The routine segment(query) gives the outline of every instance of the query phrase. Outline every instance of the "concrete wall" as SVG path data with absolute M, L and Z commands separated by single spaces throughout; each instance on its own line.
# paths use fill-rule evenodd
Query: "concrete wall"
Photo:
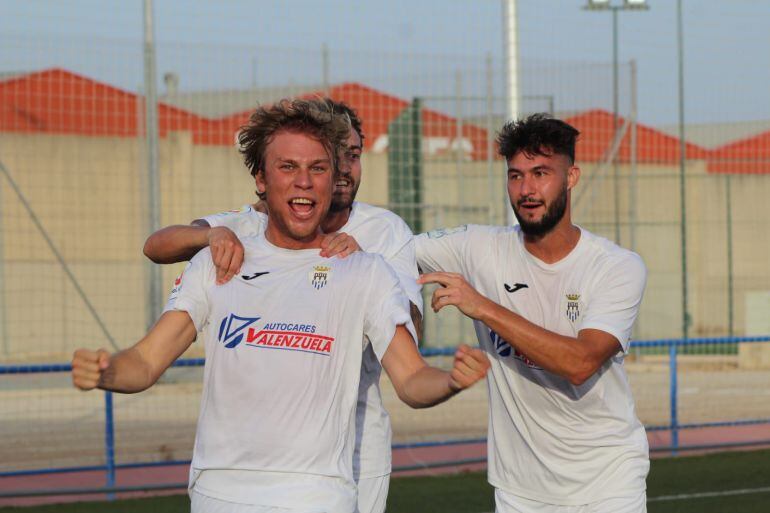
M 144 332 L 145 277 L 149 264 L 140 252 L 147 233 L 145 159 L 142 140 L 123 138 L 1 134 L 0 157 L 120 347 L 134 343 Z M 7 360 L 60 358 L 79 346 L 106 346 L 105 338 L 16 195 L 4 179 L 0 184 L 2 263 L 0 281 L 2 285 L 0 358 Z M 645 258 L 649 271 L 648 286 L 636 335 L 641 338 L 678 337 L 681 333 L 681 283 L 678 170 L 674 167 L 639 165 L 637 185 L 636 250 Z M 173 133 L 160 142 L 161 220 L 163 224 L 187 223 L 201 215 L 238 207 L 254 200 L 254 183 L 234 147 L 195 146 L 189 133 Z M 691 336 L 723 336 L 728 332 L 726 177 L 707 175 L 702 161 L 688 164 L 688 284 L 690 288 Z M 451 157 L 427 160 L 424 169 L 424 225 L 426 229 L 472 223 L 502 222 L 506 181 L 501 163 L 459 161 Z M 770 176 L 733 176 L 732 183 L 734 314 L 734 334 L 744 333 L 745 295 L 755 291 L 770 290 L 770 271 L 767 266 L 770 242 Z M 586 164 L 579 189 L 590 189 L 575 206 L 575 222 L 610 239 L 614 237 L 613 185 L 606 172 Z M 364 154 L 364 178 L 358 198 L 382 206 L 388 205 L 387 154 Z M 469 323 L 451 311 L 428 321 L 426 338 L 431 344 L 446 345 L 474 339 Z M 629 247 L 631 239 L 629 168 L 621 166 L 620 243 Z M 183 266 L 164 266 L 163 281 L 170 285 Z

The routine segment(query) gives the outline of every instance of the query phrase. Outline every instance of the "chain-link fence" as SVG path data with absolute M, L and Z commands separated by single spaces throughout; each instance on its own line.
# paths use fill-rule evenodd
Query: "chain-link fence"
M 0 361 L 9 364 L 67 361 L 75 347 L 125 348 L 139 339 L 158 312 L 147 308 L 162 301 L 149 286 L 153 266 L 142 256 L 142 243 L 150 232 L 151 177 L 147 98 L 141 47 L 138 41 L 108 37 L 0 34 L 0 236 Z M 460 44 L 441 52 L 423 50 L 406 52 L 326 46 L 298 49 L 291 46 L 171 42 L 160 37 L 157 45 L 157 191 L 160 225 L 185 224 L 204 215 L 254 202 L 254 183 L 236 151 L 235 135 L 256 105 L 289 96 L 325 94 L 354 106 L 364 123 L 363 181 L 357 199 L 397 211 L 417 232 L 469 223 L 506 223 L 505 165 L 495 152 L 494 136 L 506 118 L 503 60 L 497 48 L 474 44 L 471 35 L 499 25 L 500 10 L 483 6 L 483 20 L 469 20 L 470 34 L 456 34 Z M 687 125 L 684 166 L 680 158 L 679 126 L 649 122 L 638 92 L 650 80 L 634 61 L 620 60 L 617 112 L 613 112 L 612 64 L 584 59 L 560 60 L 522 55 L 520 72 L 522 113 L 549 112 L 580 129 L 577 159 L 583 174 L 572 198 L 575 222 L 643 255 L 649 271 L 648 285 L 635 335 L 636 339 L 762 335 L 770 333 L 770 266 L 770 109 L 758 104 L 754 118 Z M 77 397 L 64 379 L 11 379 L 2 382 L 3 436 L 18 458 L 4 461 L 3 471 L 71 465 L 73 454 L 58 454 L 73 441 L 60 434 L 84 421 L 91 452 L 78 445 L 74 459 L 83 465 L 101 461 L 101 397 Z M 197 409 L 200 376 L 188 370 L 168 374 L 167 388 L 115 401 L 122 461 L 161 461 L 187 458 Z M 765 344 L 715 344 L 681 345 L 680 372 L 723 372 L 715 374 L 685 374 L 682 382 L 699 389 L 746 371 L 759 381 L 770 360 Z M 636 348 L 628 366 L 634 380 L 655 385 L 638 391 L 640 417 L 649 425 L 669 423 L 669 351 L 654 346 Z M 452 346 L 475 339 L 471 324 L 458 313 L 447 309 L 436 316 L 426 312 L 424 347 Z M 770 417 L 742 387 L 729 402 L 746 413 L 729 414 L 730 419 Z M 688 406 L 689 420 L 713 419 L 713 403 L 700 401 Z M 189 426 L 183 437 L 162 438 L 172 420 Z M 161 268 L 163 291 L 181 270 L 178 265 Z M 524 26 L 522 45 L 534 40 L 531 26 Z M 132 9 L 127 19 L 141 29 L 141 17 Z M 686 209 L 682 209 L 680 184 L 684 183 Z M 186 356 L 203 356 L 197 344 Z M 698 103 L 719 100 L 697 94 Z M 460 10 L 475 2 L 458 2 Z

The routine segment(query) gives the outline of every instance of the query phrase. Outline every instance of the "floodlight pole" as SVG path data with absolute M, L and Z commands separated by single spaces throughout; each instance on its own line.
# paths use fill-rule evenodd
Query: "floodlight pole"
M 156 75 L 156 65 L 154 41 L 153 16 L 153 5 L 152 0 L 144 0 L 144 43 L 143 47 L 144 59 L 144 76 L 145 98 L 145 128 L 147 159 L 148 197 L 148 233 L 153 233 L 160 228 L 160 191 L 158 158 L 158 140 L 159 136 L 157 110 Z M 146 326 L 149 331 L 161 309 L 160 301 L 162 292 L 162 282 L 160 266 L 150 262 L 147 274 L 147 297 Z
M 612 11 L 612 45 L 613 119 L 613 140 L 617 135 L 619 128 L 619 60 L 618 13 L 623 10 L 648 10 L 649 6 L 644 1 L 634 2 L 625 1 L 620 5 L 612 5 L 609 0 L 601 1 L 589 0 L 584 7 L 585 10 L 594 11 Z M 617 245 L 621 240 L 620 225 L 620 175 L 617 151 L 613 158 L 613 181 L 614 203 L 614 239 Z
M 686 152 L 685 129 L 684 94 L 684 62 L 682 4 L 682 0 L 677 0 L 677 37 L 678 59 L 678 103 L 680 148 L 679 155 L 680 181 L 680 203 L 681 207 L 680 220 L 681 254 L 682 282 L 682 334 L 684 339 L 688 339 L 689 333 L 688 291 L 687 268 L 687 241 L 686 218 Z
M 519 87 L 518 77 L 519 59 L 517 21 L 517 0 L 502 0 L 505 68 L 506 85 L 505 94 L 507 120 L 517 120 L 520 115 L 520 101 L 521 97 Z M 510 202 L 506 192 L 504 196 L 504 209 L 506 213 L 506 220 L 508 225 L 514 224 L 515 220 Z

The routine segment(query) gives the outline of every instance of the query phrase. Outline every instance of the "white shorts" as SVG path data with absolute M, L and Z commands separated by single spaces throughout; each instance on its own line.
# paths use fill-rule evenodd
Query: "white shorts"
M 210 497 L 192 489 L 189 493 L 191 500 L 191 513 L 336 513 L 334 512 L 328 512 L 316 509 L 290 509 L 278 507 L 256 505 L 236 503 Z
M 496 488 L 495 495 L 496 513 L 646 513 L 646 490 L 636 495 L 625 497 L 614 497 L 583 505 L 570 506 L 549 504 L 520 497 Z
M 388 492 L 390 475 L 369 478 L 359 478 L 357 485 L 358 491 L 358 500 L 356 513 L 384 513 L 385 511 Z

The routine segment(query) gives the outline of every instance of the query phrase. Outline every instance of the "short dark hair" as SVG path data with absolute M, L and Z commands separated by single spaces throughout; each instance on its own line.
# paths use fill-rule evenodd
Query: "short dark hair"
M 349 119 L 352 129 L 356 131 L 362 143 L 363 143 L 365 136 L 362 129 L 362 121 L 354 109 L 343 102 L 341 102 L 330 100 L 336 111 L 346 115 Z
M 575 160 L 575 146 L 579 131 L 562 120 L 555 119 L 546 114 L 538 113 L 530 116 L 523 120 L 511 121 L 505 124 L 497 137 L 497 143 L 499 147 L 499 154 L 508 160 L 520 152 L 530 156 L 535 155 L 546 155 L 557 154 L 567 156 L 573 164 Z
M 266 149 L 277 133 L 284 131 L 297 132 L 306 134 L 318 140 L 325 147 L 336 170 L 338 157 L 343 153 L 352 123 L 347 115 L 339 111 L 329 99 L 314 99 L 285 99 L 271 105 L 258 107 L 250 117 L 249 122 L 241 128 L 238 137 L 239 151 L 243 156 L 245 164 L 253 176 L 264 169 Z

